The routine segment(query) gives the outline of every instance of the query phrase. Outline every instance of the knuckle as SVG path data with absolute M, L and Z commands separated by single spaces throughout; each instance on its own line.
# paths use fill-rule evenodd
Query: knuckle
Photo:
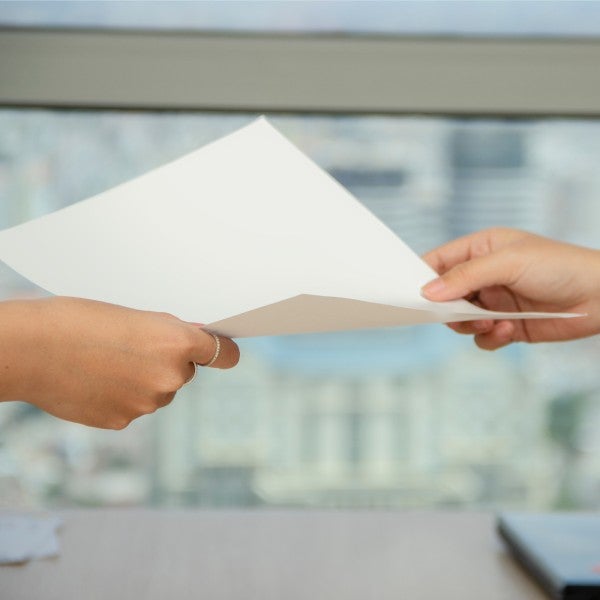
M 197 337 L 192 329 L 184 326 L 182 327 L 176 327 L 172 329 L 166 341 L 166 348 L 167 352 L 175 356 L 176 360 L 186 359 L 193 354 L 194 349 L 197 345 Z
M 490 251 L 490 247 L 489 243 L 488 238 L 484 237 L 473 242 L 471 249 L 471 253 L 473 257 L 481 257 L 487 255 Z
M 171 320 L 178 319 L 173 314 L 166 312 L 158 312 L 157 314 L 162 317 L 166 319 Z
M 141 408 L 140 413 L 141 415 L 145 415 L 154 413 L 159 407 L 159 405 L 155 402 L 149 401 L 151 402 L 146 402 Z
M 523 259 L 524 255 L 522 249 L 518 246 L 510 245 L 502 249 L 502 259 L 507 266 L 503 283 L 510 286 L 515 284 L 521 275 L 524 268 L 525 262 Z
M 110 429 L 117 430 L 122 430 L 126 428 L 132 421 L 134 419 L 124 418 L 117 418 L 113 420 L 112 420 L 109 426 Z
M 189 381 L 193 374 L 191 360 L 187 357 L 190 355 L 182 356 L 173 357 L 169 365 L 166 365 L 156 374 L 150 396 L 153 398 L 162 397 L 166 394 L 175 393 L 186 383 Z
M 162 407 L 169 405 L 175 397 L 176 396 L 176 392 L 171 392 L 166 394 L 162 397 L 158 406 L 156 406 L 155 410 Z
M 515 230 L 505 226 L 493 226 L 485 229 L 483 232 L 489 238 L 503 237 L 511 233 Z
M 465 263 L 462 263 L 456 266 L 447 276 L 450 281 L 460 285 L 461 287 L 468 288 L 470 287 L 470 278 L 471 268 L 469 262 Z
M 172 372 L 167 372 L 158 379 L 155 387 L 155 391 L 158 396 L 175 392 L 185 383 L 185 379 L 179 374 Z
M 150 414 L 154 413 L 163 407 L 167 406 L 175 398 L 177 391 L 170 391 L 166 392 L 158 392 L 154 395 L 152 399 L 147 401 L 144 405 L 143 410 L 143 414 Z

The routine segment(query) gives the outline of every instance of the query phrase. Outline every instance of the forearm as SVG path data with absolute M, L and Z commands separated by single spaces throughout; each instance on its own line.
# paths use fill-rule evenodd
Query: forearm
M 25 300 L 23 301 L 8 301 L 0 302 L 0 401 L 15 400 L 27 400 L 27 390 L 33 376 L 33 366 L 35 359 L 33 355 L 36 349 L 34 335 L 39 326 L 36 301 Z

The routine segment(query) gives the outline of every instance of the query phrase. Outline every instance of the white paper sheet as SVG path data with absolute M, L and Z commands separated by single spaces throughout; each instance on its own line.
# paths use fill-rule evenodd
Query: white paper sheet
M 91 298 L 146 310 L 167 311 L 189 321 L 207 323 L 206 329 L 233 337 L 271 335 L 464 320 L 483 317 L 508 318 L 567 316 L 517 313 L 490 313 L 463 301 L 432 303 L 420 296 L 420 288 L 436 274 L 392 232 L 347 191 L 278 132 L 263 117 L 245 127 L 175 161 L 103 193 L 46 216 L 0 232 L 0 259 L 30 280 L 54 294 Z
M 8 564 L 25 562 L 32 559 L 53 557 L 59 555 L 59 543 L 56 531 L 62 526 L 62 520 L 57 517 L 47 517 L 13 514 L 0 515 L 0 564 Z

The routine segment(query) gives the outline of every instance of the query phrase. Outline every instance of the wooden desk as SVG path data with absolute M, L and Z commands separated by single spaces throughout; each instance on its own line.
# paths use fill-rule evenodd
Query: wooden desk
M 177 600 L 181 599 L 234 600 L 465 600 L 542 600 L 546 598 L 514 563 L 495 534 L 493 517 L 488 514 L 427 512 L 273 511 L 162 511 L 120 510 L 69 511 L 62 514 L 66 522 L 60 534 L 62 551 L 60 558 L 33 562 L 20 566 L 0 567 L 0 599 L 5 600 Z

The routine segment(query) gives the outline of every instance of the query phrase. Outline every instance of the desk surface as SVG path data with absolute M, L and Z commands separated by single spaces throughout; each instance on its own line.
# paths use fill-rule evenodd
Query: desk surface
M 22 566 L 0 567 L 0 598 L 8 600 L 126 600 L 170 600 L 205 598 L 211 600 L 370 600 L 435 600 L 439 599 L 542 600 L 546 598 L 512 560 L 495 534 L 493 517 L 488 514 L 423 512 L 277 511 L 162 511 L 120 510 L 68 511 L 62 514 L 66 523 L 60 533 L 61 554 L 60 558 L 32 562 Z

